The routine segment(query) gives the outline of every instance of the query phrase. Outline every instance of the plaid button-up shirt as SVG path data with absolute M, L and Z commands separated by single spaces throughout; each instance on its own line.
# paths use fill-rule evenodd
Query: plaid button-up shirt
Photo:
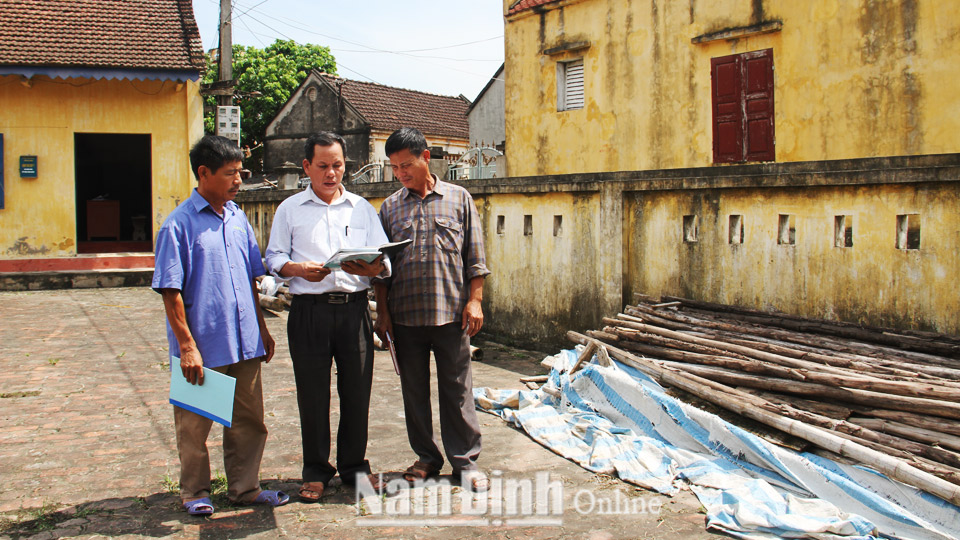
M 463 310 L 469 298 L 469 281 L 474 278 L 490 274 L 485 262 L 483 239 L 478 213 L 469 192 L 462 187 L 437 180 L 436 185 L 424 199 L 404 187 L 392 194 L 381 204 L 380 217 L 384 229 L 391 242 L 409 239 L 414 241 L 392 259 L 394 276 L 387 281 L 389 285 L 389 307 L 392 321 L 397 324 L 412 326 L 436 326 L 461 321 Z

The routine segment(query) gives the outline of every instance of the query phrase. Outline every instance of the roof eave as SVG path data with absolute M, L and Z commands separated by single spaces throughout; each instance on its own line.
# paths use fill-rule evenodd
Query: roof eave
M 140 68 L 65 66 L 0 65 L 0 75 L 18 75 L 28 78 L 39 76 L 46 76 L 52 79 L 84 78 L 98 80 L 154 80 L 183 82 L 188 81 L 198 81 L 202 73 L 196 69 L 162 69 Z

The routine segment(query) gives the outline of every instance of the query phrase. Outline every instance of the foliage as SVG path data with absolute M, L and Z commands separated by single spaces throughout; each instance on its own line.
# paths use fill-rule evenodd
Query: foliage
M 251 46 L 233 45 L 233 77 L 236 82 L 234 103 L 241 108 L 241 146 L 249 146 L 252 150 L 262 144 L 267 126 L 296 89 L 313 69 L 336 75 L 336 62 L 328 47 L 311 44 L 301 45 L 291 40 L 278 40 L 262 50 Z M 215 58 L 208 56 L 206 73 L 202 82 L 209 83 L 218 79 L 218 66 Z M 205 130 L 214 133 L 214 112 L 205 115 Z M 245 163 L 248 168 L 259 170 L 260 152 L 256 152 L 254 158 Z M 205 104 L 216 107 L 216 96 L 205 96 Z

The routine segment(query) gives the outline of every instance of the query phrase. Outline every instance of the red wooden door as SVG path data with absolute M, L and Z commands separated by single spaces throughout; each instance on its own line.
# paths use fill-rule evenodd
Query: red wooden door
M 731 163 L 747 161 L 775 161 L 774 128 L 774 89 L 772 48 L 711 59 L 711 77 L 713 120 L 713 150 L 715 163 Z

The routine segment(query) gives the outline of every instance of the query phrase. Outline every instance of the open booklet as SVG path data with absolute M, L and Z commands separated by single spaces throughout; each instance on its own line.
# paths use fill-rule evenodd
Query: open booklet
M 382 255 L 391 257 L 413 241 L 409 239 L 385 244 L 379 246 L 369 246 L 354 248 L 341 248 L 335 253 L 324 263 L 324 267 L 334 270 L 340 269 L 340 263 L 347 261 L 362 260 L 368 263 L 372 262 Z

